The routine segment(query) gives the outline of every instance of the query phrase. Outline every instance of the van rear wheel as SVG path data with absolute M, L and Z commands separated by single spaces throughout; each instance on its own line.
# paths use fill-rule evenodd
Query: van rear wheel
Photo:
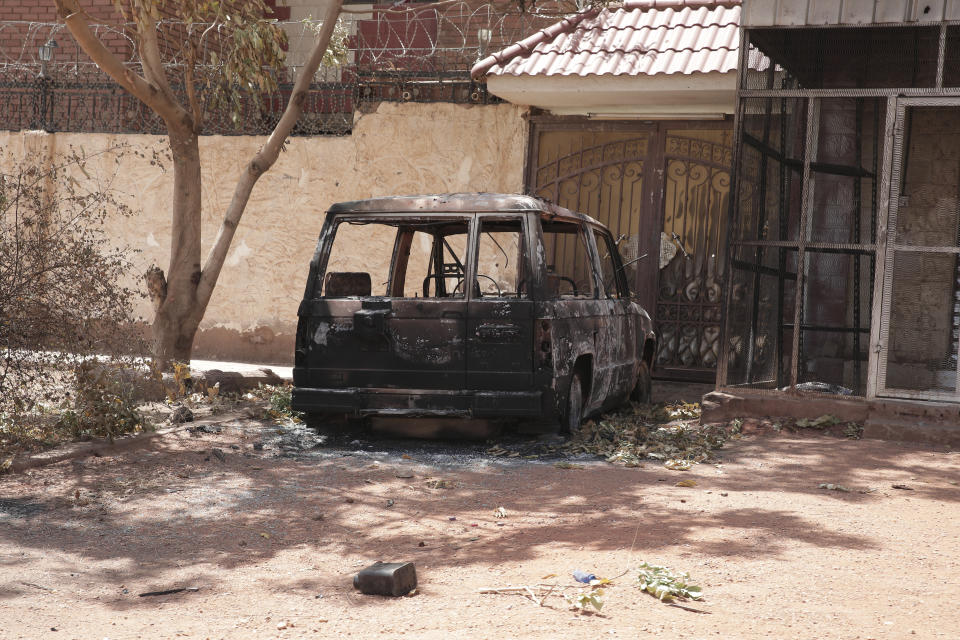
M 652 403 L 652 378 L 649 364 L 643 359 L 638 366 L 637 379 L 634 388 L 631 393 L 631 400 L 643 404 L 648 404 Z
M 569 435 L 573 435 L 578 432 L 583 418 L 583 407 L 584 403 L 582 374 L 579 372 L 575 372 L 571 379 L 566 408 L 562 425 L 562 433 Z

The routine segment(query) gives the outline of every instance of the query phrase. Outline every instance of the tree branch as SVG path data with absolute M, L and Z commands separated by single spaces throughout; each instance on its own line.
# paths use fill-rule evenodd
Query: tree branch
M 129 92 L 140 100 L 164 119 L 168 124 L 182 122 L 183 109 L 159 89 L 125 66 L 115 54 L 108 50 L 90 28 L 88 21 L 77 0 L 54 0 L 60 15 L 78 44 L 97 66 Z
M 178 104 L 170 87 L 169 82 L 163 67 L 158 41 L 156 22 L 148 11 L 142 11 L 135 19 L 139 38 L 140 50 L 140 57 L 144 67 L 144 75 L 152 84 L 160 89 L 171 103 Z
M 304 102 L 312 80 L 318 69 L 328 47 L 344 0 L 332 0 L 326 8 L 321 29 L 309 60 L 297 78 L 288 104 L 278 123 L 263 146 L 250 162 L 240 178 L 217 235 L 203 267 L 196 294 L 200 309 L 205 309 L 218 278 L 237 227 L 255 183 L 276 161 L 287 137 L 302 114 Z
M 203 113 L 202 107 L 196 92 L 194 70 L 196 62 L 196 51 L 192 44 L 188 42 L 186 46 L 184 73 L 184 82 L 189 103 L 193 118 L 193 129 L 195 133 L 199 134 L 202 123 Z

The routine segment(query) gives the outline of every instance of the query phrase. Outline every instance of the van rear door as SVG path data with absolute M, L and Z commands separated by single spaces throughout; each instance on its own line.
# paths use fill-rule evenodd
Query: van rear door
M 466 297 L 464 283 L 470 215 L 450 215 L 390 217 L 335 216 L 327 223 L 333 230 L 323 234 L 312 295 L 302 304 L 298 344 L 299 387 L 333 388 L 461 389 L 465 382 Z
M 468 305 L 467 350 L 467 385 L 469 389 L 516 391 L 530 390 L 533 383 L 533 345 L 534 304 L 530 293 L 532 286 L 527 235 L 523 217 L 481 216 L 478 221 L 476 263 L 473 287 Z

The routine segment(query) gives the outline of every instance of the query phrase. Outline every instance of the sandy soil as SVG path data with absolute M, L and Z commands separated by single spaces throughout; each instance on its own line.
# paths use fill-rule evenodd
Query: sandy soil
M 335 638 L 339 637 L 494 638 L 956 638 L 960 632 L 960 454 L 913 449 L 889 443 L 782 434 L 750 435 L 723 448 L 721 464 L 701 464 L 686 472 L 669 471 L 653 461 L 638 469 L 587 461 L 584 469 L 561 469 L 548 462 L 497 459 L 482 455 L 421 454 L 417 449 L 315 450 L 305 453 L 265 445 L 253 421 L 226 422 L 220 434 L 180 434 L 163 439 L 151 449 L 64 463 L 0 478 L 0 629 L 1 638 Z M 569 595 L 578 591 L 570 573 L 578 568 L 611 578 L 645 560 L 690 573 L 706 597 L 684 609 L 661 603 L 636 589 L 633 571 L 608 586 L 602 614 L 577 614 L 554 594 L 541 606 L 518 595 L 479 594 L 479 588 L 554 582 Z M 421 585 L 414 596 L 399 598 L 364 596 L 352 590 L 352 574 L 375 561 L 415 561 Z M 139 597 L 140 593 L 180 587 L 200 587 L 171 595 Z M 851 492 L 818 489 L 820 483 L 842 485 Z M 675 486 L 682 478 L 696 479 L 696 488 Z M 502 505 L 508 517 L 494 517 Z

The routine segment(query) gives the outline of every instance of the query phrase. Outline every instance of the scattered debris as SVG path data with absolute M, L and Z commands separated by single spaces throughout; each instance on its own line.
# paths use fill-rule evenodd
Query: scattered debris
M 539 606 L 543 607 L 547 597 L 553 593 L 559 586 L 555 584 L 547 585 L 537 584 L 539 585 L 498 587 L 491 587 L 479 589 L 477 593 L 486 594 L 497 594 L 520 595 L 531 600 Z
M 796 420 L 796 426 L 802 428 L 824 428 L 838 424 L 840 420 L 832 415 L 826 414 L 828 415 L 822 415 L 812 420 L 805 418 L 803 418 Z
M 913 488 L 905 484 L 894 484 L 893 483 L 892 488 L 902 490 L 908 490 L 912 492 Z
M 603 599 L 604 593 L 603 589 L 593 589 L 589 591 L 582 591 L 571 597 L 565 597 L 568 603 L 571 607 L 581 612 L 586 612 L 588 607 L 593 607 L 598 613 L 604 605 Z
M 178 404 L 173 409 L 168 418 L 168 422 L 171 424 L 181 424 L 187 422 L 191 422 L 195 419 L 193 413 L 189 408 L 182 404 Z
M 581 470 L 585 468 L 584 465 L 572 463 L 564 461 L 554 463 L 554 467 L 560 469 Z
M 501 518 L 505 518 L 507 517 L 507 513 L 504 507 L 500 506 L 494 512 L 494 517 L 499 519 Z
M 225 455 L 221 449 L 217 448 L 211 449 L 211 453 L 216 459 L 222 463 L 225 463 L 226 460 Z
M 677 459 L 669 459 L 664 463 L 664 467 L 670 470 L 679 471 L 686 471 L 693 467 L 694 462 L 689 460 Z
M 699 600 L 702 596 L 702 588 L 689 583 L 690 578 L 687 573 L 680 573 L 674 574 L 669 568 L 644 562 L 639 566 L 638 585 L 640 589 L 665 602 L 669 602 L 675 599 L 686 599 Z
M 697 482 L 691 478 L 687 478 L 677 482 L 675 486 L 682 487 L 692 488 L 697 486 Z
M 822 483 L 818 485 L 818 488 L 823 489 L 834 491 L 845 492 L 851 492 L 852 490 L 842 485 L 830 483 Z
M 597 580 L 597 576 L 595 574 L 577 570 L 572 573 L 575 580 L 582 583 L 588 584 L 592 581 Z
M 386 502 L 386 507 L 389 507 L 387 508 L 394 506 L 395 502 L 393 499 L 388 499 Z
M 354 578 L 354 587 L 367 595 L 388 595 L 397 597 L 405 595 L 417 588 L 417 578 L 414 564 L 410 562 L 390 563 L 377 562 L 357 573 Z
M 295 626 L 293 622 L 287 621 L 280 621 L 276 626 L 277 630 L 283 630 L 288 628 L 292 628 Z
M 138 597 L 145 597 L 169 595 L 184 592 L 195 592 L 199 591 L 200 587 L 182 587 L 157 591 L 140 593 Z
M 402 479 L 407 479 L 415 477 L 413 476 L 415 475 L 411 472 L 407 471 L 399 471 L 395 473 L 395 477 Z
M 431 479 L 426 482 L 426 487 L 434 489 L 448 489 L 452 488 L 452 483 L 449 481 L 441 479 Z
M 853 394 L 853 390 L 839 385 L 817 381 L 798 383 L 794 388 L 798 391 L 832 394 L 848 396 Z M 781 390 L 787 391 L 791 387 L 785 387 Z

